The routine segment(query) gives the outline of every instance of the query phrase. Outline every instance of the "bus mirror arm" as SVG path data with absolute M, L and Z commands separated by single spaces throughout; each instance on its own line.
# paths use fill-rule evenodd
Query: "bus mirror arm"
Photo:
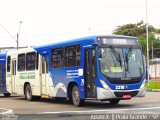
M 92 46 L 99 46 L 101 45 L 97 43 L 93 43 Z

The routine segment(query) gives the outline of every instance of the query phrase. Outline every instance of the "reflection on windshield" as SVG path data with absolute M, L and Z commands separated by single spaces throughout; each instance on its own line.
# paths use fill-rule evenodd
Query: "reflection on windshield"
M 109 77 L 116 78 L 120 78 L 127 77 L 131 78 L 132 77 L 141 77 L 143 73 L 143 64 L 141 51 L 140 49 L 126 48 L 114 48 L 114 49 L 110 47 L 111 48 L 101 48 L 102 54 L 102 58 L 100 58 L 101 70 L 101 72 L 105 75 Z M 119 58 L 118 56 L 119 54 Z
M 120 64 L 121 68 L 122 66 L 122 62 L 121 57 L 119 52 L 114 49 L 116 48 L 113 48 L 112 46 L 110 47 L 112 52 L 116 59 Z

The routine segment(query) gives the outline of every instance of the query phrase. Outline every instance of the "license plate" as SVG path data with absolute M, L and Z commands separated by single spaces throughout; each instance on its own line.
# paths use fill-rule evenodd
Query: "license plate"
M 131 99 L 133 97 L 129 94 L 126 94 L 122 96 L 122 98 L 127 99 Z

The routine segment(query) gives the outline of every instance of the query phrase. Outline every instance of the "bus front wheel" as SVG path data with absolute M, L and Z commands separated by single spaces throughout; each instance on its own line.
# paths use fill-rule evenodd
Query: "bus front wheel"
M 73 85 L 72 94 L 72 100 L 74 105 L 76 106 L 80 106 L 84 105 L 84 102 L 86 102 L 82 99 L 80 99 L 80 95 L 79 90 L 77 85 L 75 85 L 74 87 Z
M 118 99 L 113 99 L 108 101 L 112 104 L 117 104 L 121 101 Z
M 30 84 L 27 84 L 25 88 L 25 99 L 29 101 L 32 101 L 33 99 L 32 92 Z

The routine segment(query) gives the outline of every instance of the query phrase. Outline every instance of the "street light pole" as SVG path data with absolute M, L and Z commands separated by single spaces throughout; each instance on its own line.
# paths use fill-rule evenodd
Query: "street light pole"
M 22 22 L 23 21 L 20 21 L 19 28 L 19 30 L 17 34 L 17 41 L 16 39 L 17 45 L 17 51 L 19 47 L 19 38 L 20 30 Z
M 147 49 L 147 72 L 148 84 L 148 88 L 150 86 L 149 81 L 149 51 L 148 38 L 148 24 L 149 26 L 148 21 L 148 0 L 146 0 L 146 35 Z
M 17 33 L 17 41 L 16 39 L 17 45 L 17 51 L 19 47 L 19 33 Z
M 153 45 L 153 39 L 152 42 L 152 60 L 153 58 L 153 48 L 154 50 Z

